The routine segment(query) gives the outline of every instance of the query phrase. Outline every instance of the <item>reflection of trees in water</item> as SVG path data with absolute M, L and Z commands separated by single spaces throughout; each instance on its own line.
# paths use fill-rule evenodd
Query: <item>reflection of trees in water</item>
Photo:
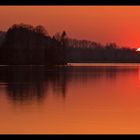
M 133 74 L 137 74 L 139 69 L 138 67 L 64 67 L 54 68 L 50 70 L 43 67 L 32 67 L 26 66 L 28 67 L 0 67 L 0 82 L 5 83 L 6 83 L 7 87 L 6 89 L 8 98 L 10 98 L 10 101 L 26 102 L 27 101 L 37 101 L 41 102 L 47 95 L 50 91 L 50 89 L 54 92 L 52 93 L 64 97 L 66 96 L 67 89 L 69 82 L 75 80 L 73 81 L 77 82 L 81 81 L 86 82 L 91 79 L 100 82 L 101 79 L 105 77 L 105 78 L 109 78 L 111 80 L 115 80 L 116 78 L 119 74 L 124 74 L 122 75 L 133 73 Z
M 100 79 L 105 78 L 111 80 L 115 80 L 118 75 L 127 75 L 131 73 L 133 74 L 137 74 L 139 69 L 139 67 L 123 66 L 92 66 L 94 67 L 88 66 L 77 66 L 69 68 L 69 70 L 67 70 L 67 74 L 68 72 L 69 71 L 71 79 L 75 79 L 76 81 L 81 80 L 85 81 L 90 79 L 95 80 L 102 80 Z
M 65 71 L 61 71 L 54 69 L 50 70 L 50 71 L 45 69 L 44 67 L 32 67 L 26 66 L 28 67 L 1 67 L 0 70 L 0 82 L 5 82 L 7 86 L 6 91 L 7 89 L 7 94 L 11 101 L 12 98 L 12 101 L 30 101 L 35 100 L 39 101 L 43 99 L 47 94 L 50 91 L 47 91 L 51 88 L 56 89 L 53 93 L 60 94 L 64 97 L 65 97 L 66 87 L 65 89 L 66 84 L 65 79 Z

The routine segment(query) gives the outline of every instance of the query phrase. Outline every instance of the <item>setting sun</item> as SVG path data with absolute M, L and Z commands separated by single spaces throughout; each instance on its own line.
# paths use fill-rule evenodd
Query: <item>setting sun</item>
M 140 48 L 139 48 L 135 51 L 140 51 Z

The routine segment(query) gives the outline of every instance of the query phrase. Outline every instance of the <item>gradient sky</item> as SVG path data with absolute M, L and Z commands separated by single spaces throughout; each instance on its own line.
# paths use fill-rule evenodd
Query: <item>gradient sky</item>
M 134 48 L 140 47 L 140 6 L 0 6 L 0 30 L 7 30 L 9 26 L 15 23 L 25 23 L 29 24 L 36 25 L 40 24 L 44 26 L 50 35 L 52 35 L 63 30 L 66 30 L 68 36 L 72 38 L 92 40 L 104 44 L 108 42 L 115 42 L 121 46 L 126 46 Z

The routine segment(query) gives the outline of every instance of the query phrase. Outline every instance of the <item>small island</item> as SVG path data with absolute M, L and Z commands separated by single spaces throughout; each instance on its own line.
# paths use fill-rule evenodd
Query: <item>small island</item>
M 45 28 L 41 25 L 34 27 L 31 25 L 20 23 L 22 24 L 15 24 L 10 27 L 6 32 L 1 31 L 0 34 L 0 65 L 41 65 L 50 66 L 63 65 L 67 65 L 67 63 L 139 63 L 140 61 L 140 52 L 135 49 L 134 49 L 127 47 L 122 47 L 118 46 L 114 43 L 109 43 L 105 45 L 92 41 L 84 40 L 80 40 L 69 38 L 68 39 L 67 34 L 64 30 L 62 33 L 57 33 L 51 37 L 48 33 Z

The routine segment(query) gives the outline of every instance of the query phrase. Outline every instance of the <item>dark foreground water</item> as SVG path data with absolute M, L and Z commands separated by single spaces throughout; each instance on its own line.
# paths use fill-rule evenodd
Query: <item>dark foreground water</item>
M 52 69 L 47 69 L 43 66 L 37 67 L 21 66 L 23 67 L 0 67 L 0 133 L 31 133 L 60 134 L 58 133 L 77 134 L 91 134 L 118 133 L 116 134 L 125 133 L 140 133 L 140 64 L 69 64 L 69 67 L 59 67 Z

